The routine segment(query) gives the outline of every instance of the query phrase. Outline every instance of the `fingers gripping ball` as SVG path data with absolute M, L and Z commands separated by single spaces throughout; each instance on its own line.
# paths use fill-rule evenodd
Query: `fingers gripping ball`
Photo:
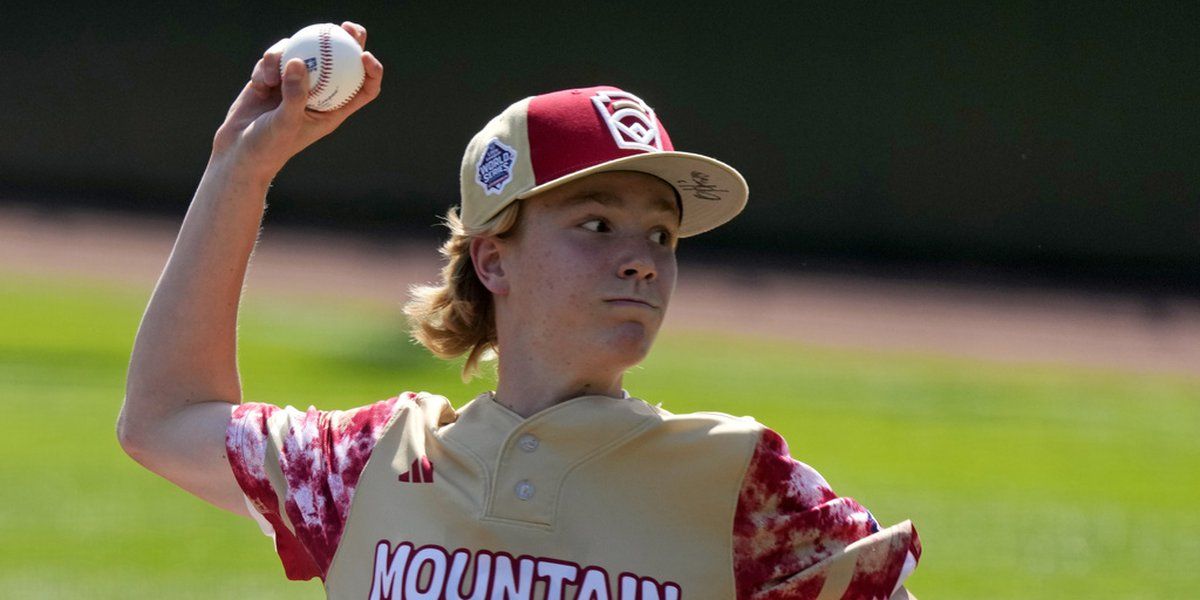
M 306 107 L 316 111 L 332 111 L 346 104 L 359 90 L 364 82 L 365 72 L 362 61 L 362 49 L 353 37 L 338 25 L 325 23 L 307 26 L 296 33 L 287 42 L 280 61 L 281 76 L 284 67 L 292 58 L 299 58 L 304 62 L 309 74 L 308 82 L 309 88 Z

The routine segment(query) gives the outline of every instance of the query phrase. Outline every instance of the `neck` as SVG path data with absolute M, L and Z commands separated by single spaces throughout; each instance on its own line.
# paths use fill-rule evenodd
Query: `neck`
M 618 398 L 622 397 L 622 373 L 606 376 L 574 377 L 563 372 L 560 365 L 540 365 L 533 361 L 517 356 L 501 357 L 498 367 L 498 379 L 495 397 L 496 401 L 521 416 L 527 418 L 540 411 L 565 401 L 585 395 L 600 395 Z

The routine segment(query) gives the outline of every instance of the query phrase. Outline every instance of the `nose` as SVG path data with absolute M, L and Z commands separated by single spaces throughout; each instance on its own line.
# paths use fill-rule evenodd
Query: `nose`
M 648 282 L 654 280 L 657 276 L 657 269 L 653 260 L 643 254 L 632 254 L 627 258 L 620 262 L 618 269 L 619 276 L 623 279 L 640 279 Z

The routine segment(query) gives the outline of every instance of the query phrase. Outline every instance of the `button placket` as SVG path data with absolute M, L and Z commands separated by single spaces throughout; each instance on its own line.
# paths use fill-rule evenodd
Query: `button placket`
M 528 453 L 531 453 L 537 450 L 540 445 L 540 440 L 534 435 L 530 433 L 526 433 L 519 437 L 517 444 L 520 449 Z
M 524 501 L 530 500 L 533 496 L 535 492 L 535 489 L 532 483 L 527 480 L 521 480 L 516 485 L 514 489 L 517 498 Z
M 521 422 L 512 423 L 497 441 L 501 443 L 489 488 L 490 498 L 485 517 L 553 527 L 567 474 L 594 452 L 649 426 L 660 418 L 648 405 L 601 396 L 574 399 L 552 410 Z M 540 448 L 543 435 L 548 446 Z
M 536 491 L 535 487 L 531 481 L 527 479 L 522 479 L 515 484 L 514 489 L 514 493 L 519 500 L 528 501 L 532 499 Z M 537 450 L 540 444 L 540 440 L 532 433 L 523 433 L 517 440 L 516 446 L 525 453 L 532 453 Z

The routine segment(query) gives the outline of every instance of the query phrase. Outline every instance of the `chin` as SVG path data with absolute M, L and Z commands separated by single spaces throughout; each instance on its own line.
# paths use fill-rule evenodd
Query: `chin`
M 613 360 L 624 364 L 624 368 L 633 367 L 642 361 L 648 354 L 653 343 L 657 330 L 651 330 L 642 323 L 630 321 L 621 324 L 614 328 L 604 348 L 614 354 Z

